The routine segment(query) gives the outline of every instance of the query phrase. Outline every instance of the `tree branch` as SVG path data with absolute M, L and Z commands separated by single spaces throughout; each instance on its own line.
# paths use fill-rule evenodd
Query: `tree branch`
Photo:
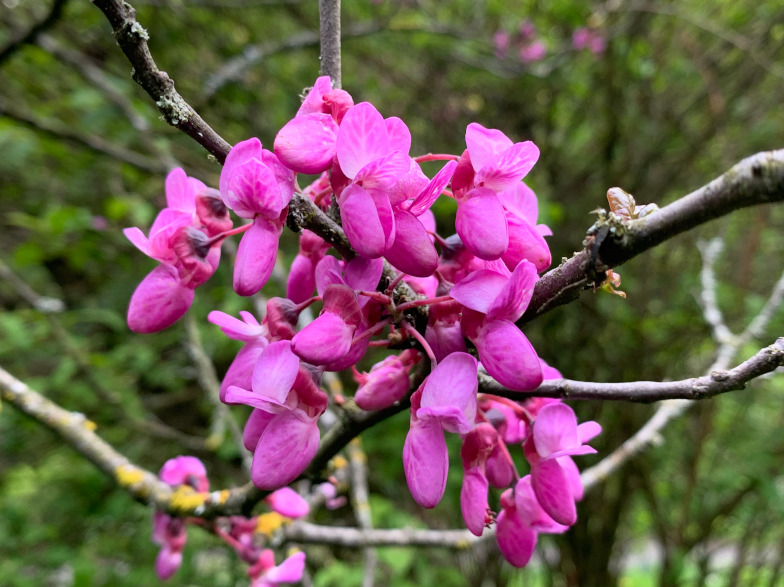
M 62 15 L 65 6 L 68 0 L 54 0 L 51 9 L 45 18 L 35 24 L 25 32 L 10 42 L 0 50 L 0 66 L 12 56 L 17 51 L 27 44 L 32 44 L 41 33 L 55 25 Z
M 762 349 L 751 358 L 731 370 L 713 370 L 709 375 L 677 381 L 658 382 L 648 381 L 641 381 L 618 383 L 604 383 L 577 381 L 568 379 L 546 380 L 537 389 L 527 392 L 516 392 L 505 388 L 485 374 L 480 374 L 480 392 L 489 393 L 518 401 L 532 397 L 544 397 L 583 400 L 624 401 L 646 403 L 672 399 L 700 400 L 710 398 L 716 395 L 745 388 L 746 383 L 778 368 L 784 366 L 784 338 L 778 338 L 773 344 Z
M 600 272 L 619 265 L 681 233 L 741 208 L 784 200 L 784 150 L 759 153 L 743 160 L 715 180 L 644 218 L 630 221 L 623 221 L 611 214 L 602 214 L 592 230 L 607 229 L 609 233 L 599 247 L 596 260 L 592 262 L 592 250 L 587 247 L 545 274 L 537 283 L 531 302 L 518 325 L 526 323 L 557 306 L 570 302 L 577 298 L 584 287 L 591 285 L 589 278 L 591 271 Z
M 341 0 L 319 0 L 321 64 L 320 74 L 330 76 L 334 88 L 341 88 Z
M 93 0 L 95 5 L 102 10 L 112 26 L 115 39 L 134 68 L 133 78 L 153 99 L 167 122 L 183 131 L 199 143 L 222 164 L 231 146 L 211 128 L 188 104 L 175 89 L 173 80 L 164 72 L 159 70 L 149 51 L 147 43 L 149 36 L 146 30 L 136 21 L 134 8 L 128 3 L 121 0 Z
M 360 548 L 378 546 L 425 546 L 463 549 L 468 547 L 478 539 L 467 530 L 431 530 L 407 528 L 395 529 L 364 529 L 345 527 L 324 526 L 302 521 L 296 521 L 285 528 L 284 535 L 287 540 L 305 543 L 321 543 L 339 546 Z

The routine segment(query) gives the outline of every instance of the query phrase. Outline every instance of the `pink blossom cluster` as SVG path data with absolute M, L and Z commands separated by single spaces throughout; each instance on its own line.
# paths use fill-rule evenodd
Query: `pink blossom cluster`
M 401 118 L 384 116 L 369 102 L 354 104 L 352 97 L 321 77 L 296 114 L 278 133 L 271 153 L 255 137 L 237 144 L 229 153 L 219 181 L 220 205 L 209 209 L 223 214 L 225 207 L 249 222 L 234 230 L 229 223 L 214 229 L 196 212 L 179 220 L 202 245 L 188 248 L 177 240 L 178 228 L 164 231 L 158 219 L 148 240 L 166 252 L 180 244 L 181 254 L 155 256 L 179 287 L 182 269 L 202 252 L 205 260 L 223 238 L 243 231 L 234 266 L 234 290 L 248 296 L 263 288 L 275 265 L 279 237 L 295 192 L 338 218 L 356 255 L 342 260 L 330 254 L 331 246 L 315 233 L 303 229 L 287 281 L 287 298 L 269 298 L 262 321 L 245 311 L 237 318 L 216 310 L 207 317 L 229 337 L 244 343 L 221 382 L 220 397 L 226 403 L 253 407 L 244 429 L 244 445 L 252 452 L 251 479 L 262 490 L 276 490 L 300 477 L 319 451 L 319 419 L 331 401 L 320 385 L 323 372 L 352 369 L 358 387 L 353 399 L 362 410 L 384 409 L 408 398 L 412 371 L 431 372 L 411 397 L 411 426 L 402 451 L 406 477 L 415 501 L 433 508 L 444 494 L 448 463 L 444 430 L 463 439 L 464 482 L 461 502 L 467 526 L 476 534 L 497 519 L 499 543 L 508 561 L 520 566 L 529 560 L 538 532 L 562 531 L 576 520 L 575 503 L 583 494 L 571 456 L 594 451 L 583 444 L 600 430 L 594 422 L 578 426 L 571 408 L 554 401 L 518 403 L 477 393 L 479 367 L 511 391 L 535 390 L 547 375 L 561 377 L 543 362 L 516 323 L 527 309 L 540 274 L 552 263 L 545 237 L 552 231 L 538 221 L 537 195 L 522 181 L 538 160 L 540 150 L 530 141 L 514 142 L 502 132 L 471 122 L 465 132 L 466 148 L 460 155 L 410 156 L 411 133 Z M 153 297 L 144 281 L 133 297 L 144 299 L 148 322 L 128 319 L 133 329 L 145 332 L 162 328 L 179 318 L 181 305 L 170 302 L 180 294 Z M 439 235 L 431 206 L 442 195 L 456 201 L 455 235 Z M 356 366 L 371 346 L 400 349 L 361 373 Z M 532 472 L 521 480 L 506 447 L 509 443 L 521 445 Z M 504 489 L 497 518 L 487 507 L 488 485 Z M 322 303 L 317 318 L 301 326 L 300 313 L 316 302 Z M 419 164 L 426 161 L 447 161 L 430 179 Z M 404 299 L 394 291 L 404 281 L 418 296 Z M 300 188 L 297 174 L 317 175 L 309 185 Z M 427 325 L 414 319 L 421 306 L 427 306 Z M 128 235 L 139 247 L 142 231 L 128 228 Z M 398 274 L 383 278 L 385 260 Z
M 579 27 L 573 31 L 572 38 L 572 45 L 575 50 L 587 50 L 596 55 L 601 55 L 606 50 L 607 44 L 606 38 L 602 32 L 598 30 L 585 27 Z
M 251 587 L 271 587 L 300 581 L 304 572 L 305 552 L 295 553 L 276 566 L 273 551 L 262 546 L 262 538 L 257 531 L 257 517 L 247 518 L 239 516 L 215 519 L 212 531 L 235 550 L 239 558 L 249 565 L 248 572 Z M 155 563 L 155 569 L 159 579 L 166 580 L 173 576 L 182 564 L 182 553 L 186 543 L 186 524 L 191 520 L 171 516 L 156 510 L 153 520 L 153 541 L 161 547 Z M 190 456 L 180 456 L 166 461 L 159 474 L 160 479 L 175 489 L 185 488 L 197 492 L 209 491 L 209 483 L 204 465 L 198 458 Z M 267 496 L 265 501 L 271 510 L 293 520 L 309 514 L 309 504 L 290 488 L 284 487 Z
M 524 20 L 519 23 L 516 31 L 510 32 L 504 29 L 498 29 L 494 35 L 493 42 L 495 49 L 495 55 L 497 59 L 505 59 L 509 53 L 511 48 L 515 50 L 516 57 L 523 63 L 531 63 L 543 60 L 547 54 L 547 49 L 546 45 L 540 36 L 534 24 L 529 20 Z

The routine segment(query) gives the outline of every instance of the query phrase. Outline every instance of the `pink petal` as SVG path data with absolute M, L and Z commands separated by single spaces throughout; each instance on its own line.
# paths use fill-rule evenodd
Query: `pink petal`
M 261 435 L 272 420 L 277 414 L 260 409 L 254 409 L 251 413 L 246 423 L 243 433 L 243 443 L 245 448 L 251 452 L 255 452 Z
M 557 523 L 570 526 L 576 522 L 577 516 L 574 499 L 570 489 L 570 483 L 563 470 L 556 460 L 542 460 L 536 466 L 532 466 L 532 486 L 537 499 L 543 510 Z
M 228 193 L 223 195 L 224 204 L 239 216 L 245 218 L 253 218 L 255 214 L 260 214 L 270 220 L 277 219 L 284 206 L 280 197 L 280 193 L 274 173 L 259 160 L 254 158 L 236 166 L 233 174 L 229 182 Z
M 278 133 L 274 142 L 274 153 L 284 165 L 296 172 L 311 174 L 317 174 L 329 169 L 335 156 L 339 129 L 332 116 L 324 113 L 311 113 L 293 118 Z
M 343 276 L 343 263 L 334 257 L 327 255 L 318 262 L 315 273 L 316 287 L 318 295 L 323 296 L 325 289 L 330 285 L 345 284 L 345 280 Z
M 525 259 L 533 263 L 538 273 L 547 269 L 552 261 L 550 250 L 540 231 L 535 226 L 515 217 L 507 216 L 507 223 L 509 238 L 509 245 L 502 258 L 507 267 L 513 269 L 521 261 Z
M 313 87 L 310 89 L 297 112 L 298 117 L 306 114 L 323 112 L 324 105 L 323 96 L 332 90 L 332 84 L 329 76 L 321 76 L 316 79 Z
M 480 124 L 476 123 L 470 123 L 467 128 L 465 136 L 472 166 L 475 171 L 479 171 L 483 167 L 492 163 L 497 157 L 497 155 L 505 151 L 513 145 L 512 141 L 500 130 L 486 128 Z
M 272 510 L 288 518 L 296 519 L 308 515 L 310 511 L 309 503 L 295 491 L 289 487 L 284 487 L 269 494 L 265 500 Z
M 406 124 L 399 117 L 390 117 L 384 120 L 389 139 L 390 150 L 399 151 L 408 156 L 411 145 L 411 134 Z
M 505 559 L 516 568 L 523 568 L 528 564 L 534 551 L 538 538 L 537 533 L 525 524 L 516 514 L 514 510 L 510 511 L 503 509 L 497 517 L 496 532 L 496 539 L 500 550 Z
M 208 315 L 208 321 L 220 327 L 222 332 L 232 339 L 247 342 L 256 339 L 264 334 L 265 330 L 252 315 L 246 312 L 242 313 L 247 317 L 246 321 L 240 320 L 221 311 L 211 311 Z
M 572 409 L 566 405 L 561 403 L 547 404 L 539 411 L 533 425 L 533 437 L 537 452 L 544 459 L 557 452 L 581 445 L 577 432 L 577 418 Z
M 509 279 L 503 275 L 494 271 L 483 269 L 472 273 L 453 286 L 449 293 L 457 301 L 463 306 L 485 314 L 489 311 L 494 300 L 501 294 Z
M 226 198 L 229 191 L 229 182 L 233 174 L 236 167 L 253 158 L 261 160 L 262 145 L 258 138 L 255 137 L 238 143 L 232 148 L 227 157 L 222 170 L 219 183 L 219 189 L 222 197 Z
M 438 408 L 448 406 L 453 406 L 459 409 L 464 415 L 469 424 L 473 425 L 476 414 L 476 398 L 478 386 L 477 375 L 477 360 L 467 353 L 452 353 L 447 357 L 431 372 L 423 386 L 421 401 L 421 408 Z
M 369 337 L 365 337 L 358 342 L 352 342 L 350 349 L 346 354 L 339 358 L 324 365 L 324 369 L 327 371 L 339 372 L 344 370 L 355 364 L 362 359 L 368 348 L 370 339 Z M 361 334 L 359 328 L 355 335 Z
M 564 472 L 569 484 L 570 490 L 575 501 L 580 501 L 584 495 L 584 489 L 579 470 L 573 459 L 568 456 L 563 456 L 556 459 L 556 460 Z
M 179 550 L 171 550 L 165 545 L 159 552 L 156 558 L 155 565 L 154 564 L 156 573 L 161 580 L 166 580 L 175 574 L 182 564 L 182 552 Z
M 188 180 L 193 178 L 188 178 L 184 170 L 180 168 L 174 168 L 167 176 L 165 183 L 165 187 L 167 203 L 167 207 L 180 211 L 191 213 L 195 212 L 195 190 L 191 189 L 196 186 L 190 185 Z M 201 182 L 197 182 L 202 185 Z
M 514 476 L 514 470 L 503 452 L 498 446 L 493 451 L 487 461 L 486 466 L 486 476 L 491 485 L 499 489 L 505 488 L 509 486 Z
M 384 254 L 386 258 L 395 268 L 404 273 L 418 277 L 427 277 L 433 274 L 438 266 L 438 255 L 430 237 L 421 222 L 411 212 L 395 208 L 394 212 L 395 234 L 394 241 Z
M 188 477 L 193 476 L 197 478 L 201 478 L 206 479 L 207 473 L 204 465 L 200 459 L 192 456 L 179 456 L 168 460 L 166 462 L 159 472 L 159 478 L 166 483 L 170 485 L 175 486 L 188 483 Z
M 530 224 L 535 225 L 538 217 L 538 205 L 537 198 L 533 190 L 524 183 L 516 183 L 509 188 L 497 195 L 506 210 L 515 216 L 524 220 Z
M 468 250 L 480 259 L 491 260 L 500 258 L 506 250 L 508 245 L 507 223 L 503 208 L 495 194 L 485 188 L 476 188 L 467 194 L 468 199 L 459 202 L 455 221 L 457 232 Z
M 568 530 L 568 526 L 563 525 L 556 522 L 543 510 L 534 493 L 530 475 L 527 475 L 519 480 L 515 487 L 515 503 L 518 511 L 518 515 L 524 523 L 536 531 L 543 533 L 562 533 Z
M 378 190 L 386 191 L 392 188 L 398 180 L 399 177 L 403 176 L 409 171 L 411 159 L 406 155 L 398 151 L 393 151 L 388 154 L 372 161 L 360 169 L 354 178 L 354 182 L 360 185 L 369 191 Z
M 237 294 L 244 296 L 249 296 L 255 294 L 265 285 L 271 274 L 277 257 L 277 249 L 282 227 L 261 217 L 257 216 L 254 220 L 253 225 L 243 236 L 239 244 L 235 262 L 233 285 Z
M 449 462 L 449 458 L 443 431 L 436 421 L 431 423 L 413 424 L 405 440 L 403 452 L 403 459 L 406 478 L 408 486 L 414 500 L 421 506 L 429 509 L 435 507 L 440 501 L 445 491 Z
M 588 421 L 577 425 L 577 435 L 581 444 L 585 444 L 601 433 L 602 429 L 601 425 L 594 421 Z
M 506 283 L 500 293 L 492 302 L 487 312 L 487 320 L 493 320 L 499 319 L 514 322 L 520 318 L 530 302 L 538 277 L 536 269 L 532 263 L 524 260 L 514 270 L 511 277 Z
M 336 361 L 349 352 L 355 328 L 349 326 L 336 314 L 329 312 L 325 312 L 295 335 L 291 342 L 291 349 L 304 361 L 317 366 Z
M 375 259 L 368 259 L 360 256 L 356 256 L 346 263 L 344 270 L 345 283 L 354 290 L 375 290 L 379 284 L 383 270 L 383 260 L 379 258 Z
M 283 340 L 268 345 L 260 355 L 253 372 L 252 381 L 253 392 L 267 398 L 272 402 L 280 405 L 284 404 L 298 374 L 300 363 L 298 357 L 291 351 L 291 341 Z
M 529 391 L 536 388 L 541 384 L 542 376 L 541 369 L 536 352 L 526 337 L 513 323 L 502 320 L 496 320 L 488 323 L 480 329 L 478 336 L 474 339 L 482 364 L 490 375 L 504 386 L 516 391 Z
M 384 233 L 385 239 L 385 248 L 389 248 L 395 239 L 396 235 L 395 215 L 389 199 L 383 191 L 375 190 L 370 190 L 369 193 L 376 208 L 376 212 Z
M 483 532 L 485 525 L 488 507 L 488 481 L 479 468 L 474 468 L 464 473 L 460 497 L 461 509 L 462 515 L 468 529 L 476 536 L 481 536 Z
M 306 556 L 304 552 L 297 552 L 286 559 L 279 565 L 267 571 L 264 577 L 266 580 L 276 585 L 280 583 L 295 583 L 301 580 L 304 572 Z
M 266 339 L 260 338 L 258 340 L 245 345 L 237 354 L 228 369 L 221 384 L 220 391 L 220 397 L 221 401 L 225 401 L 225 396 L 227 389 L 231 386 L 236 386 L 245 389 L 252 389 L 252 376 L 257 361 L 267 343 Z
M 500 157 L 478 170 L 475 177 L 475 185 L 483 186 L 497 192 L 502 191 L 512 186 L 524 178 L 536 163 L 539 157 L 539 150 L 533 142 L 527 141 L 521 143 L 517 143 L 505 151 Z
M 428 210 L 445 189 L 451 179 L 454 172 L 458 164 L 456 161 L 449 161 L 433 178 L 415 198 L 409 210 L 413 215 L 418 216 Z
M 337 136 L 337 159 L 343 172 L 347 178 L 353 179 L 358 172 L 367 164 L 388 154 L 390 150 L 389 139 L 384 119 L 374 106 L 367 102 L 363 102 L 354 106 L 347 112 L 342 121 Z
M 331 285 L 326 288 L 323 297 L 323 312 L 328 312 L 336 315 L 349 326 L 358 327 L 362 321 L 362 311 L 358 303 L 356 294 L 346 285 Z
M 316 285 L 315 272 L 315 268 L 312 260 L 304 255 L 296 255 L 290 269 L 287 284 L 286 296 L 294 302 L 299 303 L 304 302 L 312 296 Z
M 349 241 L 359 255 L 369 258 L 377 258 L 382 256 L 386 246 L 386 234 L 373 199 L 367 191 L 354 183 L 343 190 L 339 199 L 339 204 L 343 228 Z
M 311 462 L 317 451 L 320 437 L 316 418 L 309 417 L 300 410 L 279 413 L 266 427 L 257 445 L 251 467 L 251 478 L 255 486 L 263 490 L 274 490 L 289 484 L 297 478 Z
M 150 333 L 159 331 L 169 327 L 186 313 L 194 298 L 194 290 L 182 285 L 176 270 L 171 265 L 159 265 L 148 274 L 137 287 L 132 296 L 130 302 L 127 317 L 129 328 L 135 332 L 142 333 Z
M 149 249 L 149 241 L 142 231 L 138 227 L 123 228 L 123 234 L 133 245 L 146 255 L 150 256 Z
M 449 323 L 440 321 L 436 321 L 433 325 L 428 325 L 426 331 L 425 338 L 430 345 L 433 351 L 437 361 L 441 361 L 449 355 L 455 352 L 467 352 L 466 342 L 459 323 Z
M 275 177 L 280 195 L 281 209 L 289 204 L 294 192 L 295 186 L 295 173 L 283 164 L 275 154 L 267 149 L 263 149 L 261 159 L 262 163 L 270 169 Z

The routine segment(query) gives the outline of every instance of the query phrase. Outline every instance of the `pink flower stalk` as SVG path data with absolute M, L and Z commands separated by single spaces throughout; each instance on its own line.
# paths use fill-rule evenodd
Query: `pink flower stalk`
M 601 427 L 595 422 L 591 421 L 578 425 L 576 417 L 571 408 L 561 403 L 553 403 L 541 407 L 532 426 L 532 433 L 526 441 L 524 448 L 525 455 L 531 466 L 531 481 L 534 493 L 543 510 L 555 521 L 568 526 L 574 524 L 577 518 L 575 500 L 582 496 L 582 486 L 579 479 L 579 473 L 569 457 L 579 455 L 595 453 L 595 449 L 584 444 L 601 432 Z
M 262 552 L 257 563 L 250 568 L 248 572 L 251 579 L 250 587 L 276 587 L 279 585 L 299 582 L 302 578 L 304 572 L 306 556 L 304 552 L 298 552 L 290 556 L 279 565 L 275 567 L 273 550 L 265 549 Z
M 187 538 L 184 520 L 166 515 L 159 511 L 155 511 L 153 521 L 153 530 L 152 541 L 162 547 L 156 558 L 155 567 L 156 573 L 162 581 L 174 575 L 181 565 L 182 561 L 182 551 L 186 543 Z M 209 490 L 209 483 L 204 466 L 199 459 L 189 456 L 179 456 L 166 462 L 159 473 L 160 479 L 173 487 L 181 485 L 187 485 L 200 492 L 205 492 Z
M 465 436 L 461 451 L 464 473 L 461 491 L 461 507 L 463 518 L 468 529 L 476 536 L 481 536 L 485 526 L 492 522 L 492 518 L 489 514 L 488 497 L 488 480 L 485 474 L 485 466 L 490 455 L 497 444 L 498 434 L 491 424 L 485 423 L 480 423 Z
M 419 360 L 419 353 L 411 348 L 403 351 L 398 355 L 390 355 L 380 362 L 372 366 L 370 373 L 360 373 L 354 370 L 354 379 L 359 384 L 354 397 L 356 404 L 364 410 L 376 410 L 388 407 L 405 397 L 410 385 L 409 378 L 409 373 L 414 364 Z
M 534 286 L 538 278 L 535 268 L 530 262 L 523 260 L 510 275 L 503 263 L 496 263 L 493 268 L 476 271 L 451 288 L 450 295 L 465 307 L 461 324 L 464 334 L 476 345 L 482 364 L 490 375 L 503 385 L 518 391 L 535 389 L 542 381 L 541 367 L 536 352 L 526 337 L 514 323 L 525 311 L 532 295 Z
M 201 182 L 187 176 L 182 169 L 178 168 L 168 174 L 166 181 L 167 207 L 160 212 L 153 223 L 148 238 L 136 227 L 123 229 L 125 236 L 145 254 L 162 263 L 146 276 L 133 293 L 129 306 L 127 320 L 131 330 L 141 333 L 157 332 L 170 326 L 185 314 L 194 299 L 194 288 L 202 284 L 210 277 L 217 267 L 220 255 L 220 246 L 218 242 L 210 244 L 208 240 L 212 230 L 218 230 L 227 225 L 222 211 L 217 208 L 196 205 L 200 197 L 209 197 L 210 190 Z M 206 226 L 207 233 L 201 230 L 202 225 Z
M 467 353 L 453 353 L 439 364 L 429 375 L 411 399 L 411 426 L 404 445 L 403 459 L 407 482 L 413 498 L 420 505 L 427 508 L 433 508 L 439 503 L 444 493 L 448 469 L 448 454 L 443 431 L 466 435 L 473 427 L 476 415 L 477 361 Z
M 238 248 L 234 274 L 234 289 L 239 295 L 250 296 L 262 288 L 271 274 L 276 259 L 278 243 L 287 212 L 287 206 L 293 195 L 294 185 L 294 173 L 283 165 L 273 153 L 262 148 L 261 142 L 255 137 L 234 145 L 227 158 L 220 177 L 220 192 L 224 203 L 240 217 L 254 220 L 251 228 L 243 235 Z
M 310 511 L 310 507 L 307 501 L 291 488 L 284 487 L 271 493 L 265 498 L 265 502 L 269 505 L 270 509 L 283 516 L 294 519 L 300 518 L 308 515 Z

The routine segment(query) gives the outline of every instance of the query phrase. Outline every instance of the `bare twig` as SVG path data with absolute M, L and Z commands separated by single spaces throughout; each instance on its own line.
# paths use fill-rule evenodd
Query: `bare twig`
M 650 381 L 639 381 L 620 383 L 607 383 L 576 381 L 567 379 L 549 380 L 545 381 L 535 390 L 528 392 L 516 392 L 505 388 L 485 374 L 480 374 L 480 391 L 517 400 L 533 397 L 544 397 L 583 400 L 622 401 L 645 403 L 675 399 L 700 400 L 710 398 L 723 393 L 743 389 L 747 383 L 784 365 L 784 338 L 779 338 L 771 345 L 762 349 L 751 358 L 732 369 L 712 369 L 708 375 L 677 381 L 654 382 Z
M 360 439 L 356 438 L 349 443 L 347 449 L 351 473 L 351 490 L 352 504 L 359 528 L 366 531 L 373 529 L 369 498 L 367 475 L 367 457 L 362 448 Z M 375 571 L 377 567 L 378 557 L 376 550 L 371 546 L 363 547 L 363 557 L 364 569 L 362 587 L 373 587 L 375 580 Z
M 334 88 L 341 88 L 341 0 L 319 0 L 321 64 L 320 75 L 328 75 L 331 79 Z
M 714 268 L 717 257 L 721 254 L 724 246 L 724 240 L 717 237 L 707 242 L 698 240 L 697 246 L 702 256 L 701 280 L 703 284 L 700 297 L 704 317 L 712 329 L 714 339 L 723 345 L 733 343 L 734 336 L 726 324 L 721 310 L 717 301 L 717 286 Z
M 468 547 L 478 539 L 467 530 L 431 530 L 407 528 L 395 529 L 378 529 L 366 530 L 358 528 L 326 526 L 319 525 L 303 521 L 297 521 L 287 527 L 284 532 L 288 540 L 305 543 L 324 543 L 339 546 L 349 547 L 386 546 L 425 546 L 464 549 Z

